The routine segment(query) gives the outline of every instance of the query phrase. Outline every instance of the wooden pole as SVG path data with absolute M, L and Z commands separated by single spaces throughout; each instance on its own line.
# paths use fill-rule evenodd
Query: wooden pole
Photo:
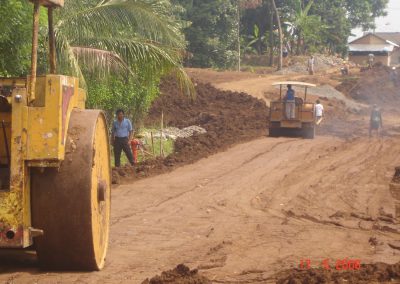
M 56 60 L 55 41 L 54 27 L 53 20 L 53 9 L 54 8 L 50 7 L 48 9 L 48 20 L 49 44 L 49 48 L 50 56 L 49 54 L 50 68 L 50 73 L 52 74 L 56 74 Z
M 241 20 L 240 7 L 240 0 L 238 0 L 237 9 L 237 35 L 238 53 L 238 72 L 241 72 L 241 54 L 240 37 L 240 24 Z
M 163 112 L 162 110 L 161 119 L 161 126 L 160 135 L 161 133 L 160 138 L 160 156 L 163 156 L 163 145 L 162 141 L 163 137 Z
M 155 156 L 154 141 L 153 132 L 151 132 L 151 142 L 152 148 L 153 156 Z
M 31 59 L 31 72 L 30 91 L 29 102 L 33 102 L 35 99 L 35 89 L 36 85 L 37 69 L 37 63 L 38 41 L 39 22 L 40 4 L 38 0 L 34 2 L 33 24 L 32 48 Z

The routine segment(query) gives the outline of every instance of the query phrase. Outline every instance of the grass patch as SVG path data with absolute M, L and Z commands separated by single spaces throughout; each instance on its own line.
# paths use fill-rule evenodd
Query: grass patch
M 142 162 L 149 159 L 153 159 L 157 157 L 166 157 L 174 152 L 174 140 L 170 139 L 153 138 L 153 144 L 150 137 L 145 137 L 141 138 L 143 146 L 138 151 L 138 162 Z M 121 165 L 130 164 L 124 152 L 122 152 L 121 157 Z M 112 146 L 111 153 L 112 167 L 116 166 L 115 165 L 114 154 L 113 147 Z M 154 130 L 153 133 L 159 133 L 159 131 Z M 146 130 L 146 132 L 150 133 L 150 130 Z M 142 128 L 142 133 L 144 132 Z

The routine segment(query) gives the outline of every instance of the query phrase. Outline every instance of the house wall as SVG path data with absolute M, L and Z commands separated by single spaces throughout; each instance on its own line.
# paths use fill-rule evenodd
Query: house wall
M 354 54 L 349 56 L 349 61 L 353 62 L 360 65 L 368 65 L 368 55 L 356 55 Z M 381 55 L 377 56 L 377 54 L 374 58 L 374 63 L 380 62 L 381 63 L 386 66 L 389 66 L 390 64 L 390 57 L 387 55 Z
M 353 44 L 386 44 L 386 41 L 372 34 L 369 34 L 365 36 L 355 40 L 352 42 L 350 43 Z
M 397 48 L 396 50 L 392 52 L 391 57 L 391 65 L 393 66 L 400 65 L 400 48 Z

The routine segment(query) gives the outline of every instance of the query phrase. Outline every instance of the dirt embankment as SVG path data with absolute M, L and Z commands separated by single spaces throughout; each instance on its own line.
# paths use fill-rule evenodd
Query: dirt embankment
M 305 283 L 309 284 L 326 283 L 340 284 L 343 283 L 356 283 L 360 284 L 381 283 L 399 283 L 400 277 L 400 263 L 392 265 L 381 263 L 372 264 L 362 265 L 361 270 L 354 271 L 338 272 L 340 271 L 319 269 L 303 270 L 298 269 L 283 271 L 278 276 L 277 284 L 301 284 Z
M 174 80 L 165 80 L 161 86 L 161 95 L 153 104 L 150 110 L 145 125 L 159 125 L 162 111 L 164 115 L 164 125 L 182 128 L 194 125 L 200 126 L 208 131 L 204 134 L 198 134 L 189 138 L 177 138 L 175 145 L 175 152 L 164 159 L 149 160 L 134 168 L 126 167 L 114 170 L 113 175 L 114 182 L 118 183 L 121 176 L 135 179 L 167 171 L 176 167 L 191 163 L 215 153 L 226 149 L 235 144 L 251 140 L 261 136 L 266 135 L 268 123 L 268 109 L 264 101 L 258 99 L 243 93 L 232 92 L 219 90 L 209 84 L 196 83 L 196 97 L 192 98 L 182 95 L 178 85 Z
M 162 272 L 160 276 L 158 275 L 150 279 L 147 279 L 141 283 L 143 284 L 211 284 L 212 282 L 204 276 L 199 275 L 197 269 L 193 270 L 182 264 L 180 264 L 175 268 L 171 270 Z
M 370 70 L 360 73 L 360 79 L 346 80 L 336 88 L 357 101 L 371 105 L 375 104 L 387 110 L 392 110 L 395 108 L 394 104 L 400 104 L 400 94 L 399 90 L 400 84 L 400 74 L 387 67 L 376 67 Z
M 365 284 L 376 283 L 399 283 L 394 281 L 400 280 L 400 263 L 391 265 L 383 263 L 382 263 L 360 265 L 362 266 L 357 270 L 347 271 L 339 271 L 334 268 L 328 269 L 291 269 L 279 272 L 273 278 L 276 284 L 307 284 L 330 283 L 334 284 L 351 283 Z M 146 279 L 142 284 L 167 284 L 171 283 L 178 284 L 206 284 L 213 283 L 209 279 L 199 274 L 197 269 L 191 271 L 187 266 L 180 264 L 174 269 L 162 272 L 161 275 L 157 275 L 150 279 Z

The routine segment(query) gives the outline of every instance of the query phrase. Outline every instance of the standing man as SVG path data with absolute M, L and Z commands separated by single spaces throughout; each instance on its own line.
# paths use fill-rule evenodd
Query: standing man
M 341 72 L 343 76 L 348 75 L 349 75 L 349 66 L 348 61 L 343 61 L 343 65 L 341 69 Z
M 295 119 L 295 91 L 293 90 L 291 85 L 287 85 L 288 90 L 287 91 L 285 98 L 284 97 L 285 101 L 286 117 L 288 119 Z
M 316 125 L 320 125 L 321 121 L 322 122 L 324 114 L 324 108 L 319 99 L 318 101 L 317 99 L 315 107 L 316 121 Z
M 379 138 L 380 134 L 380 129 L 383 128 L 382 116 L 381 113 L 376 104 L 375 104 L 371 113 L 370 119 L 369 136 L 371 138 L 372 130 L 376 130 L 377 131 L 377 135 Z
M 313 55 L 311 55 L 308 61 L 308 68 L 307 70 L 309 71 L 309 75 L 314 75 L 314 69 L 315 59 Z
M 133 129 L 132 124 L 130 120 L 124 117 L 124 110 L 120 109 L 116 111 L 116 115 L 117 119 L 114 121 L 112 129 L 112 140 L 114 148 L 114 152 L 115 164 L 116 167 L 120 167 L 120 161 L 122 150 L 124 152 L 132 166 L 134 165 L 134 161 L 132 152 L 130 147 L 129 142 L 132 138 L 133 134 Z
M 285 46 L 287 45 L 285 45 L 282 50 L 282 53 L 284 65 L 285 67 L 287 64 L 287 60 L 289 53 L 288 48 Z
M 371 54 L 368 55 L 368 65 L 369 69 L 372 69 L 374 63 L 375 55 L 371 53 Z

